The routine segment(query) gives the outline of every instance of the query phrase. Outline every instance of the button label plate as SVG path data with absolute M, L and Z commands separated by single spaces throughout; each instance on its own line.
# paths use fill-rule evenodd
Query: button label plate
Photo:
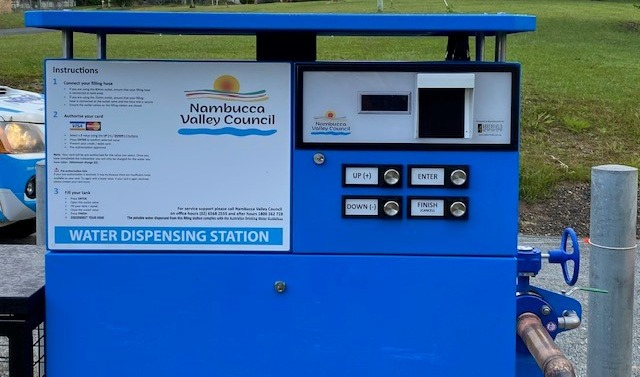
M 439 197 L 435 196 L 411 196 L 407 198 L 406 211 L 407 209 L 407 217 L 411 219 L 456 220 L 454 221 L 467 220 L 469 216 L 469 198 L 465 197 L 443 196 Z M 455 216 L 452 212 L 452 206 L 457 202 L 459 202 L 465 206 L 466 210 L 459 216 Z
M 354 216 L 378 217 L 379 213 L 379 200 L 376 198 L 345 198 L 343 211 L 344 215 L 349 217 Z
M 410 199 L 410 217 L 444 217 L 444 204 L 445 204 L 443 199 Z
M 344 185 L 369 185 L 376 186 L 379 184 L 378 171 L 378 167 L 362 167 L 346 166 L 344 173 Z
M 443 168 L 411 167 L 410 172 L 411 185 L 416 186 L 444 186 L 445 182 L 444 178 L 445 176 L 445 169 Z

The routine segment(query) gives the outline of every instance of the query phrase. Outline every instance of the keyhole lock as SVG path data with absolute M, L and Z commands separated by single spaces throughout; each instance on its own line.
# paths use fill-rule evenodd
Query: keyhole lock
M 284 293 L 286 290 L 286 283 L 283 281 L 276 281 L 274 284 L 274 290 L 278 293 Z

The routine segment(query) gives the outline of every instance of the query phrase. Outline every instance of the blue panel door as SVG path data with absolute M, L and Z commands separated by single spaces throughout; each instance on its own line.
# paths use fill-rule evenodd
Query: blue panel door
M 142 376 L 203 377 L 329 377 L 513 376 L 515 368 L 515 258 L 380 256 L 182 254 L 110 254 L 48 253 L 47 258 L 47 376 L 52 377 L 138 377 Z M 286 283 L 286 291 L 277 294 L 274 285 L 278 280 Z

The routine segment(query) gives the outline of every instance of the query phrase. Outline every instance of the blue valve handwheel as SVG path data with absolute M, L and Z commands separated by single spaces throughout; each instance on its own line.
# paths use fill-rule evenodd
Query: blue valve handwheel
M 572 286 L 576 284 L 579 275 L 580 255 L 579 246 L 576 233 L 572 228 L 565 228 L 563 232 L 560 244 L 560 250 L 553 250 L 549 252 L 549 263 L 560 263 L 561 265 L 565 281 L 568 285 Z M 571 253 L 567 253 L 566 246 L 568 237 L 571 237 L 573 252 Z M 567 263 L 570 260 L 574 262 L 573 274 L 569 277 Z

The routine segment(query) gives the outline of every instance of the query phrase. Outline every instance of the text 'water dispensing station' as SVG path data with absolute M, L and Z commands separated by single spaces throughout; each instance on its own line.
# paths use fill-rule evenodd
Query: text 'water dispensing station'
M 506 34 L 535 30 L 535 17 L 512 15 L 370 15 L 65 12 L 27 12 L 26 25 L 62 30 L 64 59 L 46 61 L 48 249 L 46 264 L 48 376 L 335 376 L 504 376 L 569 375 L 573 367 L 552 342 L 556 334 L 580 323 L 580 304 L 572 299 L 528 285 L 541 268 L 541 251 L 517 246 L 518 219 L 520 64 L 504 62 Z M 316 62 L 316 37 L 324 35 L 440 35 L 464 44 L 475 36 L 476 61 L 468 61 L 414 62 Z M 107 34 L 225 34 L 256 34 L 257 61 L 146 61 L 106 60 Z M 549 253 L 550 261 L 561 263 L 568 283 L 575 283 L 579 254 L 574 232 L 565 230 L 560 250 Z M 98 35 L 98 60 L 73 60 L 73 37 L 76 31 Z M 496 38 L 496 62 L 483 62 L 485 36 Z M 566 252 L 567 239 L 573 240 L 574 253 Z M 576 262 L 572 277 L 566 261 Z

